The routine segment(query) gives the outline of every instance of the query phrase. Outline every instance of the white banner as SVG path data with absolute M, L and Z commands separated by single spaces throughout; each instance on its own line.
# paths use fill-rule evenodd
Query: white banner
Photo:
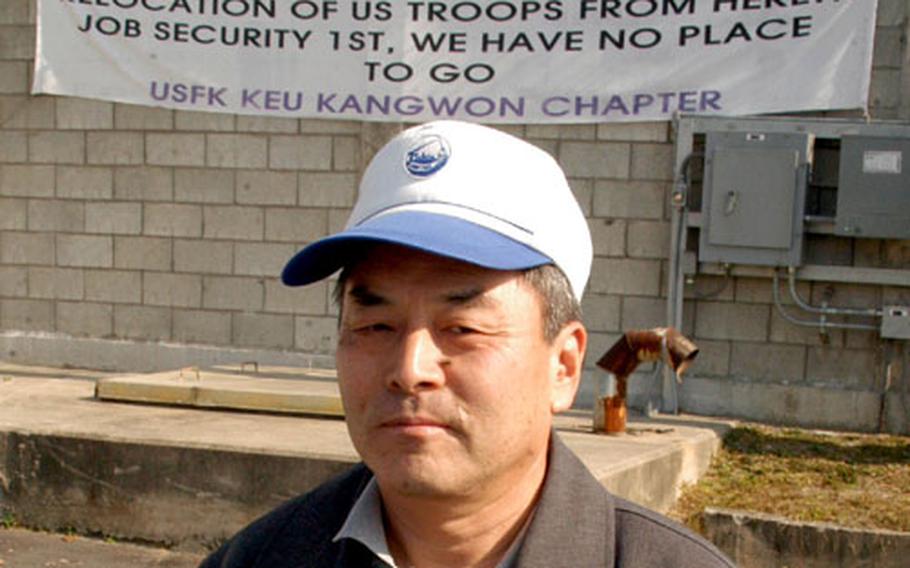
M 734 115 L 796 111 L 863 108 L 867 103 L 877 0 L 92 0 L 39 0 L 38 37 L 34 92 L 77 96 L 171 108 L 259 115 L 341 119 L 422 121 L 438 117 L 497 123 L 573 123 L 669 119 L 676 113 Z

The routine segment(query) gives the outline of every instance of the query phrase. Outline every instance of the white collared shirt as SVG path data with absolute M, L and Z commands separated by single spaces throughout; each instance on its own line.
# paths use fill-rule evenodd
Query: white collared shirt
M 345 538 L 357 540 L 391 568 L 404 568 L 396 564 L 388 548 L 382 516 L 382 504 L 380 492 L 375 477 L 372 477 L 355 503 L 342 526 L 333 539 L 333 543 Z M 508 549 L 502 561 L 498 564 L 497 568 L 513 568 L 520 545 L 533 515 L 533 511 L 519 533 Z

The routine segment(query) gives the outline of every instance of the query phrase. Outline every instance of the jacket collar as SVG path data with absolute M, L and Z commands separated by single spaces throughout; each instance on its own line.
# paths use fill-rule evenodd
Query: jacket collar
M 615 526 L 613 522 L 613 502 L 610 496 L 590 473 L 584 465 L 565 445 L 556 433 L 551 433 L 547 474 L 535 515 L 528 529 L 518 556 L 517 568 L 574 568 L 582 566 L 612 567 L 614 559 Z

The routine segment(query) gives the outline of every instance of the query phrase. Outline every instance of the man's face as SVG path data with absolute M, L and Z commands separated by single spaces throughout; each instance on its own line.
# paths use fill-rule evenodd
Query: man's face
M 544 339 L 540 299 L 517 272 L 494 271 L 401 247 L 379 246 L 351 270 L 343 291 L 341 328 L 336 358 L 340 385 L 351 439 L 367 465 L 374 471 L 382 488 L 416 496 L 447 497 L 467 495 L 479 488 L 507 487 L 545 457 L 553 411 L 569 407 L 577 385 L 578 369 L 566 364 L 566 348 L 584 351 L 584 332 L 577 323 L 551 343 Z

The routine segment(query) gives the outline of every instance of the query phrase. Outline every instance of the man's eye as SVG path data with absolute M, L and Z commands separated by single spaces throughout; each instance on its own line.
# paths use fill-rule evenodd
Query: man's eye
M 453 326 L 449 328 L 449 331 L 457 335 L 463 335 L 470 334 L 479 332 L 475 329 L 467 326 L 457 325 L 459 326 Z
M 382 323 L 374 323 L 360 326 L 355 328 L 355 331 L 360 332 L 368 333 L 369 332 L 383 332 L 390 331 L 393 329 L 390 324 Z

